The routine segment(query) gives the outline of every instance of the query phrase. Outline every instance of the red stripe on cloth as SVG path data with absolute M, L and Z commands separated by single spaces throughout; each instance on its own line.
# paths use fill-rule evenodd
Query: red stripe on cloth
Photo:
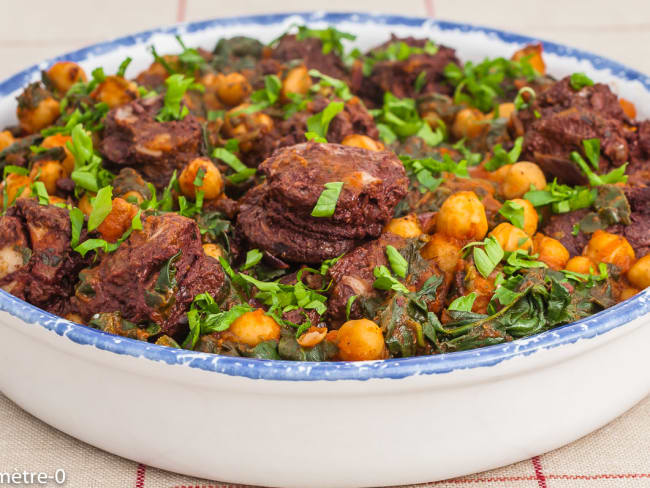
M 177 9 L 177 14 L 176 18 L 177 22 L 182 22 L 185 20 L 186 16 L 187 4 L 187 0 L 178 0 Z
M 641 479 L 650 478 L 650 473 L 627 473 L 625 474 L 606 474 L 584 475 L 558 475 L 550 474 L 545 477 L 548 479 L 576 480 L 586 480 L 609 479 Z
M 137 467 L 135 488 L 144 488 L 145 486 L 145 477 L 146 467 L 143 463 L 139 463 Z
M 534 469 L 539 488 L 547 488 L 546 478 L 543 473 L 541 462 L 539 456 L 536 456 L 531 459 Z
M 424 0 L 424 5 L 427 17 L 435 17 L 434 1 L 435 0 Z

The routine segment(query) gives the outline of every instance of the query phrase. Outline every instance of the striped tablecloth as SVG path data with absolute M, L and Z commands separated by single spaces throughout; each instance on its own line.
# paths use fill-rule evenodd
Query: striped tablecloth
M 45 58 L 109 38 L 178 21 L 243 14 L 320 9 L 370 11 L 434 17 L 494 26 L 587 49 L 611 57 L 643 71 L 650 72 L 650 2 L 646 0 L 619 0 L 615 2 L 595 0 L 547 0 L 543 2 L 504 0 L 401 0 L 397 2 L 385 0 L 336 0 L 295 2 L 291 0 L 246 0 L 242 2 L 202 0 L 113 0 L 109 2 L 32 0 L 28 2 L 6 1 L 0 21 L 0 78 Z M 463 486 L 481 487 L 554 488 L 650 487 L 650 396 L 614 422 L 573 444 L 530 460 L 496 470 L 457 479 L 422 485 L 443 488 Z M 0 394 L 0 474 L 21 471 L 43 472 L 52 475 L 59 469 L 66 471 L 66 487 L 100 488 L 109 487 L 163 488 L 198 487 L 228 488 L 236 485 L 194 479 L 145 466 L 109 454 L 78 441 L 48 426 L 26 413 Z

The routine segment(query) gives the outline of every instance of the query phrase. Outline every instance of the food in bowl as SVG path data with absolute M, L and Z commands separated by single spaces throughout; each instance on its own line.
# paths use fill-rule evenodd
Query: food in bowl
M 163 345 L 219 354 L 267 359 L 360 361 L 451 352 L 496 344 L 542 332 L 603 310 L 650 285 L 649 189 L 650 122 L 636 120 L 635 106 L 579 72 L 558 80 L 546 73 L 541 44 L 527 46 L 507 58 L 461 63 L 452 48 L 436 44 L 433 40 L 395 37 L 365 53 L 344 49 L 353 36 L 330 27 L 322 30 L 300 27 L 267 45 L 243 36 L 220 40 L 212 52 L 187 47 L 179 37 L 179 54 L 161 56 L 152 46 L 153 64 L 133 79 L 126 78 L 127 58 L 114 75 L 95 68 L 90 75 L 74 62 L 56 62 L 18 96 L 17 125 L 0 133 L 3 214 L 0 220 L 0 286 L 16 296 L 53 313 L 106 332 Z

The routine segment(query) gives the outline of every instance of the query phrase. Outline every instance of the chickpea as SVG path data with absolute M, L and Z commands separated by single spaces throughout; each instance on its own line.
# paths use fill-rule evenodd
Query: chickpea
M 138 87 L 135 82 L 127 80 L 120 76 L 108 76 L 95 88 L 91 94 L 91 98 L 100 102 L 106 103 L 110 108 L 114 108 L 132 101 L 139 97 Z
M 300 65 L 290 70 L 287 74 L 282 85 L 282 95 L 285 100 L 288 100 L 288 95 L 291 94 L 307 95 L 312 84 L 311 78 L 305 65 Z
M 260 343 L 266 341 L 279 339 L 280 335 L 280 327 L 276 321 L 271 317 L 265 314 L 261 308 L 245 313 L 234 321 L 228 330 L 231 334 L 235 336 L 235 340 L 250 347 L 254 347 Z
M 220 73 L 207 73 L 201 77 L 200 82 L 205 88 L 203 95 L 203 100 L 208 110 L 219 110 L 223 108 L 223 104 L 219 98 L 217 91 L 223 80 L 224 75 Z
M 451 273 L 455 272 L 459 260 L 461 256 L 461 248 L 455 240 L 443 234 L 435 233 L 420 251 L 423 258 L 434 261 L 441 270 L 446 273 Z
M 631 119 L 635 119 L 637 114 L 635 104 L 630 101 L 626 99 L 622 98 L 619 98 L 619 103 L 624 113 L 627 117 Z
M 535 208 L 529 200 L 523 199 L 513 199 L 511 201 L 523 207 L 524 213 L 524 220 L 523 229 L 528 235 L 533 236 L 537 229 L 539 217 L 537 212 Z
M 436 225 L 437 232 L 456 238 L 463 241 L 472 240 L 482 240 L 486 235 L 488 228 L 487 218 L 485 212 L 485 208 L 474 192 L 468 191 L 460 191 L 449 196 L 442 205 L 437 216 Z
M 503 196 L 508 199 L 520 198 L 531 189 L 531 184 L 538 190 L 543 190 L 546 186 L 546 179 L 542 171 L 537 164 L 525 161 L 513 164 L 505 176 L 500 186 L 500 191 Z
M 338 331 L 337 338 L 340 359 L 347 361 L 376 360 L 387 357 L 387 353 L 381 328 L 373 321 L 366 319 L 360 319 L 358 320 L 350 320 L 344 323 Z
M 179 178 L 179 182 L 181 190 L 185 196 L 194 198 L 196 190 L 203 191 L 205 199 L 212 199 L 216 198 L 222 193 L 223 187 L 223 180 L 220 172 L 216 166 L 209 159 L 200 157 L 193 160 L 184 168 Z M 203 183 L 198 188 L 194 186 L 194 182 L 200 169 L 204 170 Z
M 28 198 L 31 193 L 31 184 L 33 183 L 31 178 L 25 175 L 21 175 L 16 173 L 9 173 L 6 178 L 3 184 L 6 189 L 8 203 L 11 204 L 18 198 Z
M 92 206 L 90 202 L 91 197 L 92 197 L 96 196 L 94 194 L 86 193 L 85 193 L 78 202 L 78 207 L 87 218 L 91 213 L 92 211 Z
M 217 90 L 218 97 L 227 105 L 232 106 L 237 105 L 243 102 L 245 98 L 249 96 L 252 91 L 252 88 L 247 79 L 242 74 L 235 72 L 225 75 L 218 87 Z
M 97 230 L 102 236 L 102 238 L 109 242 L 115 242 L 131 227 L 131 223 L 138 211 L 137 207 L 118 197 L 113 199 L 111 211 L 97 228 Z
M 626 286 L 620 291 L 619 300 L 619 301 L 623 301 L 628 299 L 639 293 L 641 291 L 638 289 Z
M 598 229 L 592 236 L 589 242 L 583 251 L 583 255 L 586 256 L 595 263 L 606 263 L 616 265 L 623 272 L 629 270 L 635 260 L 635 254 L 634 250 L 625 238 L 625 237 Z
M 47 137 L 42 141 L 41 146 L 49 149 L 57 147 L 63 147 L 66 155 L 65 159 L 61 162 L 68 176 L 71 174 L 74 169 L 75 163 L 74 157 L 70 151 L 67 146 L 67 142 L 71 141 L 72 137 L 61 134 L 56 134 Z
M 79 81 L 86 82 L 87 78 L 83 69 L 76 63 L 68 61 L 61 61 L 56 63 L 48 70 L 47 75 L 48 78 L 57 90 L 61 93 L 66 93 L 72 85 Z
M 414 238 L 419 237 L 422 233 L 416 214 L 410 214 L 403 217 L 392 219 L 387 225 L 384 230 L 386 232 L 390 232 L 404 238 Z
M 515 110 L 515 106 L 513 102 L 508 102 L 506 103 L 502 103 L 498 105 L 498 112 L 499 118 L 503 118 L 509 120 L 512 114 Z
M 517 61 L 526 57 L 529 63 L 540 75 L 544 75 L 546 71 L 546 67 L 542 57 L 543 48 L 541 44 L 528 45 L 514 53 L 511 60 Z
M 640 289 L 644 289 L 650 286 L 650 254 L 649 254 L 642 257 L 631 267 L 627 273 L 627 277 L 631 284 Z
M 38 131 L 50 125 L 59 117 L 60 113 L 59 102 L 50 96 L 41 100 L 33 107 L 23 107 L 19 104 L 17 111 L 17 116 L 22 130 L 30 134 Z
M 566 264 L 564 269 L 576 273 L 585 274 L 589 274 L 594 271 L 597 267 L 588 257 L 582 256 L 576 256 L 568 260 Z
M 56 193 L 56 184 L 57 180 L 66 176 L 66 172 L 62 164 L 56 161 L 51 161 L 43 160 L 35 163 L 30 173 L 30 178 L 34 181 L 41 181 L 45 186 L 49 195 Z
M 354 134 L 350 134 L 345 137 L 341 143 L 342 145 L 346 146 L 357 147 L 373 151 L 381 151 L 385 149 L 384 145 L 380 142 L 373 139 L 365 135 Z
M 14 138 L 11 132 L 5 130 L 5 131 L 0 132 L 0 151 L 1 151 L 10 146 L 15 142 Z
M 247 102 L 236 107 L 227 112 L 224 120 L 224 128 L 228 136 L 240 139 L 240 151 L 247 152 L 253 148 L 252 140 L 261 132 L 268 132 L 272 130 L 274 125 L 273 121 L 270 116 L 262 112 L 256 112 L 252 114 L 248 114 L 241 112 L 250 106 Z
M 457 113 L 451 129 L 452 134 L 459 139 L 465 137 L 472 139 L 480 136 L 488 127 L 484 122 L 484 115 L 480 110 L 473 108 L 464 108 Z
M 505 165 L 496 170 L 492 172 L 488 172 L 487 178 L 491 181 L 501 184 L 505 180 L 506 176 L 510 171 L 513 165 Z
M 204 254 L 217 260 L 221 257 L 223 257 L 225 253 L 221 246 L 213 243 L 207 243 L 202 245 Z
M 528 251 L 529 253 L 533 251 L 533 241 L 527 233 L 509 223 L 501 223 L 492 230 L 489 235 L 494 237 L 499 243 L 504 251 L 513 252 L 519 249 Z
M 533 241 L 535 252 L 539 254 L 538 259 L 546 264 L 551 268 L 555 270 L 559 270 L 564 268 L 569 260 L 570 256 L 569 252 L 559 240 L 538 233 L 534 236 Z

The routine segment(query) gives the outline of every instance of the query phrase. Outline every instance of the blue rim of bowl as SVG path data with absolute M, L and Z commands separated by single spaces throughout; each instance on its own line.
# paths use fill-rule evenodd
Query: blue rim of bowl
M 646 289 L 634 297 L 585 319 L 523 339 L 473 350 L 438 355 L 400 358 L 369 362 L 302 362 L 237 358 L 171 348 L 117 336 L 71 322 L 56 316 L 0 290 L 0 309 L 30 324 L 38 325 L 80 345 L 89 346 L 119 354 L 146 359 L 171 365 L 182 365 L 212 372 L 255 379 L 290 381 L 398 379 L 416 375 L 444 374 L 457 370 L 493 366 L 508 359 L 602 335 L 650 312 L 650 289 Z M 39 65 L 65 60 L 81 62 L 116 49 L 145 43 L 155 34 L 191 33 L 213 28 L 238 25 L 269 25 L 281 23 L 290 17 L 298 18 L 305 23 L 322 22 L 335 25 L 340 22 L 366 23 L 387 27 L 416 27 L 429 26 L 444 30 L 483 33 L 508 43 L 522 45 L 533 42 L 542 42 L 545 52 L 589 62 L 596 70 L 610 70 L 613 76 L 630 81 L 638 81 L 650 92 L 650 77 L 618 63 L 585 51 L 521 35 L 490 28 L 418 17 L 360 13 L 308 12 L 221 18 L 150 30 L 100 43 L 50 59 Z M 5 96 L 23 87 L 40 71 L 38 64 L 0 82 L 0 96 Z

